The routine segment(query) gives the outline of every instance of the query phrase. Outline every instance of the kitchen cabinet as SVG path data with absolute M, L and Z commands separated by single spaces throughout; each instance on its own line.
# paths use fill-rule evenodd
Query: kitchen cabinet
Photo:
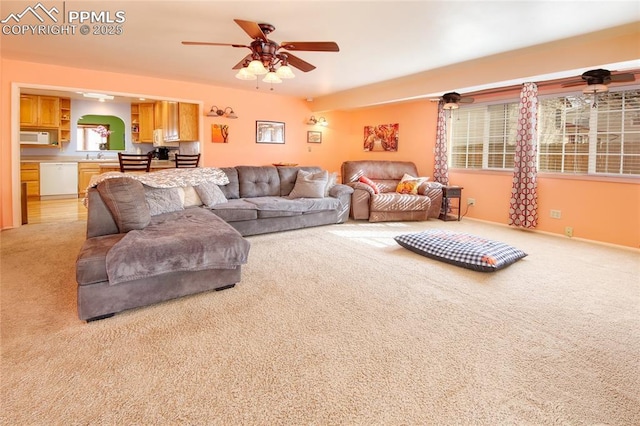
M 60 110 L 60 118 L 59 135 L 58 139 L 59 143 L 70 142 L 71 134 L 71 102 L 69 98 L 59 98 Z
M 199 125 L 198 104 L 194 104 L 171 101 L 157 101 L 154 107 L 155 129 L 163 129 L 164 140 L 169 142 L 190 141 L 197 141 L 199 133 L 198 131 Z
M 100 163 L 90 162 L 78 162 L 78 193 L 79 197 L 86 197 L 86 190 L 89 184 L 92 177 L 99 174 L 103 173 L 100 167 Z M 119 167 L 118 169 L 113 171 L 119 171 Z
M 155 127 L 154 124 L 154 104 L 150 103 L 143 103 L 138 105 L 139 134 L 139 142 L 149 143 L 153 143 L 153 131 Z
M 27 184 L 27 197 L 39 199 L 40 193 L 40 188 L 39 163 L 21 163 L 21 168 L 20 172 L 21 178 L 21 182 Z
M 20 98 L 20 127 L 58 128 L 60 125 L 60 98 L 56 97 L 48 96 L 29 95 L 23 94 Z
M 154 117 L 154 103 L 142 103 L 140 104 L 131 104 L 131 111 L 132 133 L 132 141 L 135 143 L 153 143 Z

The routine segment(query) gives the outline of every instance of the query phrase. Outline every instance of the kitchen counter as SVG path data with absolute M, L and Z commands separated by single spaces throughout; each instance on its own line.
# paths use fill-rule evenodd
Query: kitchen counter
M 24 164 L 33 163 L 39 164 L 40 163 L 68 163 L 66 162 L 97 164 L 102 169 L 119 169 L 119 163 L 117 158 L 89 159 L 89 160 L 84 157 L 80 157 L 76 158 L 72 157 L 32 157 L 27 158 L 23 158 L 19 161 Z M 153 159 L 151 163 L 151 168 L 156 169 L 175 168 L 175 160 L 157 160 Z

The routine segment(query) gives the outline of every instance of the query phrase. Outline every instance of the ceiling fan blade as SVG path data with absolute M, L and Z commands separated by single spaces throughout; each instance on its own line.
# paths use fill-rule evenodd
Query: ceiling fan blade
M 288 64 L 297 68 L 304 72 L 308 72 L 313 70 L 317 67 L 289 53 L 287 53 L 287 60 Z
M 239 69 L 243 68 L 248 61 L 251 61 L 252 57 L 252 54 L 248 54 L 238 63 L 231 69 Z
M 239 47 L 243 47 L 250 48 L 250 46 L 237 44 L 224 43 L 204 42 L 186 41 L 182 41 L 183 46 L 184 45 L 193 45 L 214 46 L 224 46 Z
M 304 51 L 318 51 L 335 52 L 339 52 L 339 46 L 334 42 L 325 41 L 323 42 L 284 42 L 280 44 L 280 47 L 287 50 Z
M 253 39 L 261 39 L 265 41 L 269 41 L 266 36 L 258 24 L 254 22 L 250 21 L 243 20 L 237 19 L 233 20 Z
M 628 82 L 635 81 L 635 77 L 633 73 L 626 73 L 622 74 L 611 74 L 610 78 L 612 82 Z
M 470 97 L 463 97 L 459 99 L 459 103 L 472 103 L 474 102 L 474 98 Z

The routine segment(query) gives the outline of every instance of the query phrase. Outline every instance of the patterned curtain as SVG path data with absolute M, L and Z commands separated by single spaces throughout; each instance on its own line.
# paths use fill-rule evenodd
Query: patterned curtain
M 438 114 L 434 161 L 434 180 L 446 186 L 449 183 L 448 170 L 447 137 L 446 136 L 446 112 L 443 108 L 443 103 L 441 100 L 438 104 Z
M 509 225 L 527 228 L 535 228 L 537 224 L 537 128 L 537 106 L 538 102 L 537 93 L 537 85 L 533 83 L 526 83 L 523 87 L 520 96 L 515 153 L 514 158 L 514 172 L 509 214 Z

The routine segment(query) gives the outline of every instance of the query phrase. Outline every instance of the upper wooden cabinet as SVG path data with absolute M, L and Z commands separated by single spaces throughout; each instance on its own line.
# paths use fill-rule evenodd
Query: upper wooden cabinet
M 20 102 L 20 125 L 23 127 L 35 127 L 58 128 L 60 125 L 60 101 L 59 97 L 31 95 L 21 95 Z
M 159 101 L 155 103 L 154 111 L 155 121 L 155 129 L 163 129 L 164 139 L 167 141 L 197 141 L 199 137 L 198 127 L 199 123 L 198 105 L 194 104 L 171 101 Z
M 154 117 L 154 103 L 144 103 L 136 104 L 131 104 L 132 130 L 132 141 L 136 143 L 153 143 Z

